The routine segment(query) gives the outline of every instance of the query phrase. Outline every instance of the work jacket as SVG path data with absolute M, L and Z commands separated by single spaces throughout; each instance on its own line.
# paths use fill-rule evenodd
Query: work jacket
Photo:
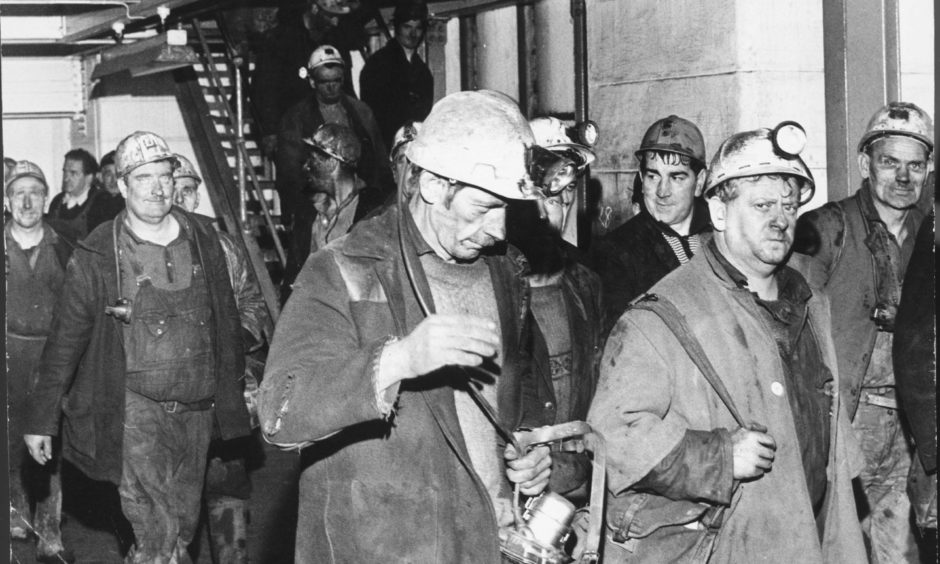
M 710 249 L 705 248 L 689 262 L 668 275 L 649 291 L 671 301 L 682 313 L 745 420 L 765 425 L 777 446 L 773 469 L 756 480 L 739 483 L 732 502 L 730 475 L 723 500 L 720 491 L 712 491 L 713 503 L 733 505 L 725 515 L 711 562 L 854 563 L 867 562 L 853 498 L 851 480 L 861 466 L 861 457 L 838 394 L 833 390 L 825 515 L 825 537 L 821 547 L 805 477 L 794 419 L 785 388 L 787 377 L 775 339 L 751 291 L 738 287 Z M 656 314 L 642 309 L 628 309 L 616 324 L 605 346 L 598 387 L 587 421 L 607 439 L 608 515 L 617 521 L 618 497 L 640 481 L 680 444 L 687 430 L 737 429 L 737 423 L 670 330 Z M 837 385 L 838 377 L 830 332 L 829 309 L 825 297 L 815 290 L 808 303 L 807 324 Z M 730 443 L 721 456 L 680 461 L 688 467 L 681 475 L 690 480 L 711 471 L 710 466 L 731 464 Z M 621 562 L 627 554 L 608 537 L 604 561 Z
M 931 214 L 918 231 L 913 252 L 904 280 L 902 297 L 897 316 L 893 347 L 893 363 L 899 403 L 904 413 L 922 463 L 928 473 L 936 471 L 937 464 L 936 361 L 936 320 L 934 214 Z
M 391 147 L 396 131 L 407 121 L 424 121 L 432 108 L 434 91 L 433 77 L 428 67 L 416 51 L 413 55 L 411 61 L 407 59 L 403 48 L 397 40 L 391 40 L 381 49 L 368 58 L 359 77 L 362 99 L 373 111 L 382 133 L 383 139 L 387 147 Z
M 122 322 L 106 314 L 104 310 L 119 298 L 114 241 L 114 221 L 108 221 L 97 228 L 80 243 L 70 259 L 53 326 L 39 365 L 36 386 L 29 398 L 26 434 L 57 436 L 61 414 L 64 457 L 92 479 L 121 483 L 126 366 Z M 181 223 L 181 229 L 190 229 L 195 239 L 199 262 L 204 269 L 212 313 L 211 336 L 216 384 L 215 414 L 224 439 L 235 438 L 249 434 L 248 415 L 239 381 L 244 373 L 240 323 L 222 251 L 215 231 L 183 210 L 175 208 L 171 211 Z
M 631 301 L 645 292 L 665 276 L 680 266 L 680 261 L 663 235 L 663 229 L 646 209 L 642 209 L 638 214 L 616 229 L 604 236 L 592 249 L 593 264 L 603 283 L 606 322 L 604 329 L 605 336 Z M 704 236 L 712 231 L 706 204 L 700 199 L 696 199 L 689 233 Z M 703 248 L 706 240 L 703 236 L 699 243 Z
M 829 297 L 832 307 L 832 332 L 841 380 L 841 391 L 850 419 L 854 419 L 858 404 L 861 385 L 869 367 L 878 331 L 878 327 L 870 316 L 878 301 L 876 276 L 887 277 L 889 273 L 876 271 L 874 255 L 867 242 L 869 238 L 869 220 L 880 222 L 873 206 L 867 179 L 860 190 L 852 196 L 841 201 L 829 203 L 800 217 L 797 227 L 792 263 L 806 278 L 811 285 L 822 289 Z M 908 237 L 913 240 L 924 217 L 918 208 L 911 208 L 907 219 Z M 863 206 L 870 210 L 868 214 L 863 214 Z M 901 265 L 901 277 L 905 265 Z
M 401 383 L 394 413 L 388 417 L 376 404 L 375 373 L 383 346 L 393 336 L 407 336 L 424 317 L 404 268 L 398 234 L 398 207 L 392 206 L 354 226 L 350 233 L 308 257 L 276 327 L 258 402 L 263 434 L 268 441 L 288 449 L 310 446 L 305 454 L 313 461 L 302 473 L 295 562 L 323 564 L 337 562 L 491 563 L 499 561 L 497 525 L 491 499 L 470 461 L 455 407 L 454 388 L 466 385 L 468 374 L 460 369 L 446 369 Z M 503 426 L 513 429 L 539 418 L 529 416 L 523 398 L 532 397 L 528 347 L 530 315 L 522 256 L 512 250 L 483 257 L 489 267 L 498 308 L 503 341 L 501 373 L 496 377 L 498 414 Z M 407 224 L 404 248 L 412 257 L 415 287 L 433 308 L 430 290 L 413 245 L 425 245 L 413 223 Z
M 280 121 L 276 161 L 277 169 L 276 189 L 288 206 L 311 206 L 303 195 L 307 180 L 303 167 L 311 148 L 302 140 L 311 137 L 325 121 L 320 111 L 316 96 L 312 93 L 304 99 L 287 109 Z M 368 185 L 386 190 L 392 185 L 387 149 L 381 137 L 379 127 L 371 110 L 366 104 L 343 93 L 339 101 L 361 146 L 361 155 L 358 161 L 357 173 Z

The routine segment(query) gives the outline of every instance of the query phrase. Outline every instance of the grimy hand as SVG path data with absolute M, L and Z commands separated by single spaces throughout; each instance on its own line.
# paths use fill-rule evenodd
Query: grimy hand
M 45 464 L 52 459 L 52 444 L 51 437 L 47 435 L 35 435 L 25 434 L 24 440 L 28 448 L 29 453 L 35 461 L 41 465 Z
M 746 480 L 758 478 L 772 469 L 772 465 L 775 457 L 776 444 L 772 436 L 763 431 L 739 428 L 731 435 L 733 446 L 733 478 L 740 480 Z
M 493 358 L 499 349 L 500 343 L 496 325 L 493 321 L 475 316 L 434 314 L 424 319 L 408 336 L 388 345 L 383 355 L 382 388 L 402 380 L 420 377 L 447 365 L 478 366 L 487 358 Z
M 518 453 L 512 444 L 507 444 L 503 454 L 507 465 L 506 474 L 511 483 L 520 485 L 520 492 L 525 495 L 534 496 L 542 492 L 548 485 L 551 472 L 551 459 L 549 447 L 543 445 L 539 445 L 520 458 Z

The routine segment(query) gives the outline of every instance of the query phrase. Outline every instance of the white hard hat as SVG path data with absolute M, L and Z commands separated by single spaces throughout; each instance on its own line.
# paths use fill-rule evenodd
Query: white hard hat
M 531 199 L 536 197 L 527 168 L 528 152 L 534 141 L 531 128 L 515 102 L 504 94 L 489 90 L 459 92 L 446 96 L 435 104 L 414 140 L 405 149 L 407 158 L 417 166 L 447 178 L 475 186 L 507 199 Z

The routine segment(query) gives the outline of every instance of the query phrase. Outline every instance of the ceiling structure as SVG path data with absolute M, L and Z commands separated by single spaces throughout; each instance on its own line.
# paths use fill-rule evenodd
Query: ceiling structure
M 165 6 L 171 11 L 167 24 L 222 8 L 276 7 L 280 5 L 301 3 L 305 0 L 0 0 L 0 45 L 5 56 L 64 56 L 94 53 L 115 45 L 115 38 L 112 26 L 117 23 L 124 25 L 124 36 L 127 42 L 154 36 L 160 23 L 156 9 Z M 432 15 L 447 17 L 458 16 L 517 3 L 530 3 L 535 0 L 428 0 Z M 395 0 L 361 0 L 368 8 L 391 9 L 395 4 Z

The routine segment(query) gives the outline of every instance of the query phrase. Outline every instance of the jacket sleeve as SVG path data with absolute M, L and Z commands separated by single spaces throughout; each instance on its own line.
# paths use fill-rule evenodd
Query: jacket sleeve
M 384 418 L 377 402 L 374 373 L 386 339 L 362 343 L 351 311 L 350 300 L 341 272 L 331 251 L 321 251 L 310 256 L 297 279 L 292 294 L 280 316 L 269 352 L 264 378 L 259 392 L 259 414 L 263 435 L 268 442 L 286 448 L 301 448 L 356 424 Z
M 244 252 L 231 235 L 224 232 L 219 232 L 219 236 L 225 256 L 236 304 L 239 314 L 241 326 L 252 335 L 256 345 L 263 344 L 263 332 L 270 319 L 258 282 Z
M 61 415 L 63 397 L 73 381 L 76 371 L 89 343 L 96 316 L 95 308 L 94 283 L 89 273 L 73 256 L 68 262 L 65 281 L 56 309 L 51 332 L 42 353 L 33 389 L 27 399 L 28 407 L 25 434 L 56 436 L 58 432 Z
M 607 445 L 608 489 L 615 496 L 630 488 L 655 469 L 666 477 L 665 469 L 658 466 L 671 454 L 681 454 L 667 465 L 722 464 L 722 460 L 706 454 L 714 446 L 705 441 L 683 443 L 689 428 L 686 416 L 672 405 L 672 398 L 677 385 L 676 367 L 671 361 L 682 348 L 678 341 L 654 313 L 630 309 L 616 324 L 607 342 L 601 363 L 598 387 L 588 415 L 588 423 L 605 437 Z M 695 485 L 684 481 L 697 479 L 703 471 L 672 474 L 672 483 L 657 482 L 657 489 L 671 489 L 675 492 L 690 490 Z
M 643 478 L 632 487 L 638 490 L 651 491 L 674 500 L 703 500 L 715 503 L 730 505 L 734 489 L 732 453 L 732 442 L 728 429 L 716 429 L 709 431 L 699 431 L 688 429 L 679 444 Z

